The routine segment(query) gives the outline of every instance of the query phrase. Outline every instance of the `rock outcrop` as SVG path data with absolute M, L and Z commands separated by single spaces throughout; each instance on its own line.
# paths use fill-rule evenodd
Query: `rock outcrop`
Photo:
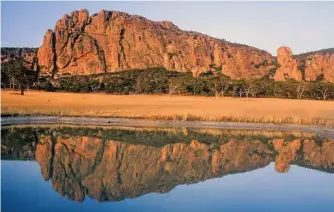
M 34 71 L 38 71 L 38 62 L 37 53 L 38 49 L 36 48 L 1 48 L 1 63 L 4 63 L 10 61 L 8 60 L 16 59 L 21 58 L 19 59 L 24 59 L 26 63 L 25 62 L 26 67 L 33 69 Z
M 38 57 L 40 64 L 44 66 L 42 74 L 60 76 L 65 74 L 80 75 L 85 75 L 118 71 L 129 69 L 141 69 L 153 67 L 161 67 L 182 72 L 191 72 L 195 75 L 210 71 L 221 71 L 233 79 L 250 78 L 259 78 L 267 73 L 268 68 L 259 64 L 272 62 L 273 58 L 269 53 L 252 47 L 234 44 L 198 33 L 181 30 L 171 22 L 154 22 L 142 17 L 121 12 L 103 10 L 89 17 L 88 10 L 73 11 L 70 15 L 66 15 L 57 22 L 53 31 L 48 30 L 44 38 L 43 45 L 39 48 Z
M 303 80 L 308 81 L 325 80 L 329 82 L 334 82 L 334 49 L 326 49 L 318 51 L 293 56 L 290 48 L 286 47 L 280 47 L 277 51 L 277 59 L 279 66 L 273 78 L 278 81 L 284 81 L 288 79 Z
M 5 62 L 14 55 L 25 58 L 30 63 L 38 61 L 40 69 L 40 75 L 54 78 L 71 75 L 87 75 L 135 69 L 143 69 L 155 67 L 160 67 L 181 72 L 191 72 L 195 76 L 208 72 L 221 72 L 233 79 L 251 79 L 269 76 L 278 81 L 283 81 L 290 79 L 312 81 L 322 79 L 334 83 L 334 49 L 329 49 L 293 56 L 291 49 L 287 47 L 280 47 L 277 51 L 277 59 L 267 52 L 253 47 L 229 42 L 199 33 L 180 29 L 172 23 L 167 21 L 151 21 L 143 17 L 116 11 L 107 11 L 103 10 L 90 16 L 87 10 L 80 10 L 64 16 L 57 22 L 53 30 L 49 29 L 45 34 L 42 45 L 39 49 L 19 48 L 1 48 L 1 62 Z
M 42 71 L 42 75 L 47 75 L 53 77 L 53 72 L 46 72 L 43 70 L 55 70 L 56 65 L 55 62 L 56 61 L 55 54 L 53 50 L 55 44 L 54 43 L 55 38 L 53 33 L 52 30 L 48 30 L 45 35 L 44 37 L 42 46 L 39 49 L 37 54 L 39 66 L 40 66 Z M 48 48 L 48 47 L 52 47 L 53 48 Z
M 277 51 L 277 61 L 279 65 L 279 67 L 276 71 L 274 78 L 277 81 L 284 81 L 288 79 L 294 79 L 300 81 L 302 80 L 302 74 L 301 70 L 298 69 L 298 61 L 292 57 L 294 56 L 293 55 L 291 49 L 287 47 L 279 47 Z
M 1 48 L 1 62 L 7 62 L 9 59 L 14 58 L 24 58 L 27 62 L 32 63 L 37 59 L 37 54 L 38 48 Z
M 307 58 L 305 61 L 305 80 L 308 81 L 314 81 L 318 79 L 321 80 L 321 79 L 325 79 L 326 81 L 334 83 L 334 52 L 325 52 L 323 53 L 316 53 L 309 56 Z

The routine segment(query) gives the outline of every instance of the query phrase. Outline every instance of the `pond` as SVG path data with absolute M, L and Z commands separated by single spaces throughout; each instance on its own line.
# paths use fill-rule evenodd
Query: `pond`
M 115 127 L 63 125 L 18 125 L 14 126 L 3 126 L 1 131 L 2 185 L 1 191 L 2 211 L 167 211 L 317 211 L 332 211 L 334 207 L 334 140 L 311 133 L 251 130 L 180 128 Z

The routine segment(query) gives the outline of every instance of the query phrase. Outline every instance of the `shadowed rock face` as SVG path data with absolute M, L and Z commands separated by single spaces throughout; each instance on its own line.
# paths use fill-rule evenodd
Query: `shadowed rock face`
M 183 136 L 185 142 L 167 143 L 160 145 L 148 145 L 151 141 L 143 143 L 138 138 L 147 136 L 146 132 L 137 132 L 133 134 L 124 130 L 89 132 L 81 133 L 85 130 L 78 129 L 73 131 L 56 129 L 39 130 L 27 131 L 18 128 L 18 133 L 2 130 L 2 159 L 15 159 L 19 155 L 19 159 L 36 159 L 41 168 L 42 175 L 45 180 L 51 180 L 53 188 L 62 195 L 66 195 L 69 199 L 83 201 L 86 195 L 99 201 L 117 201 L 127 198 L 134 198 L 150 192 L 164 193 L 173 189 L 176 185 L 194 183 L 211 178 L 223 176 L 229 174 L 249 171 L 267 166 L 271 161 L 275 161 L 275 169 L 279 172 L 288 172 L 291 163 L 330 172 L 334 172 L 334 141 L 324 139 L 317 141 L 311 138 L 294 138 L 293 140 L 264 138 L 237 135 L 233 136 L 206 134 L 199 135 L 193 132 Z M 110 140 L 105 136 L 119 138 L 119 140 L 127 139 L 131 142 Z M 175 135 L 160 134 L 175 140 Z M 157 136 L 160 132 L 153 131 L 149 133 Z M 24 138 L 24 141 L 14 140 L 19 137 Z M 193 137 L 202 138 L 203 142 Z

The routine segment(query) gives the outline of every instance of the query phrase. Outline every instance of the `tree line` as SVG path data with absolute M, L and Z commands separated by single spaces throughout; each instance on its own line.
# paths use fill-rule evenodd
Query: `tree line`
M 268 97 L 298 99 L 320 99 L 325 100 L 334 99 L 334 84 L 321 80 L 311 82 L 291 80 L 281 81 L 275 81 L 270 79 L 269 75 L 260 79 L 238 80 L 233 80 L 226 76 L 221 71 L 205 73 L 195 78 L 191 73 L 185 73 L 166 70 L 165 68 L 151 68 L 143 70 L 133 70 L 85 76 L 69 76 L 51 80 L 50 78 L 40 77 L 36 71 L 29 69 L 20 59 L 3 64 L 1 72 L 2 81 L 1 88 L 9 88 L 20 89 L 22 94 L 26 88 L 38 90 L 76 92 L 80 93 L 103 92 L 110 94 L 118 94 L 122 95 L 137 94 L 167 94 L 190 95 L 209 96 L 222 97 L 226 96 L 237 97 Z
M 36 80 L 38 76 L 38 70 L 34 70 L 34 64 L 35 63 L 31 64 L 24 60 L 20 59 L 16 58 L 18 59 L 12 59 L 7 62 L 1 63 L 1 88 L 5 88 L 16 89 L 20 90 L 20 94 L 23 95 L 25 90 L 30 88 L 32 85 Z

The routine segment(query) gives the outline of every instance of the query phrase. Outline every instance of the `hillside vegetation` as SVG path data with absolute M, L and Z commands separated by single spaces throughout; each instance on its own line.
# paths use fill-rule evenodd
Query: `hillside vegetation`
M 211 96 L 221 97 L 225 96 L 238 97 L 266 97 L 298 99 L 317 99 L 326 100 L 334 98 L 334 84 L 321 81 L 320 79 L 314 82 L 308 82 L 292 80 L 282 81 L 275 81 L 271 79 L 269 75 L 260 79 L 246 80 L 233 80 L 219 72 L 211 72 L 195 77 L 190 73 L 184 73 L 169 71 L 163 68 L 151 68 L 153 69 L 133 70 L 86 76 L 72 76 L 64 77 L 51 81 L 46 78 L 40 77 L 35 80 L 30 86 L 26 85 L 25 87 L 36 90 L 86 93 L 103 92 L 109 94 L 118 94 L 122 95 L 137 94 L 173 94 L 188 95 Z M 4 71 L 2 74 L 2 88 L 12 88 L 14 87 Z M 19 84 L 17 83 L 16 88 Z

